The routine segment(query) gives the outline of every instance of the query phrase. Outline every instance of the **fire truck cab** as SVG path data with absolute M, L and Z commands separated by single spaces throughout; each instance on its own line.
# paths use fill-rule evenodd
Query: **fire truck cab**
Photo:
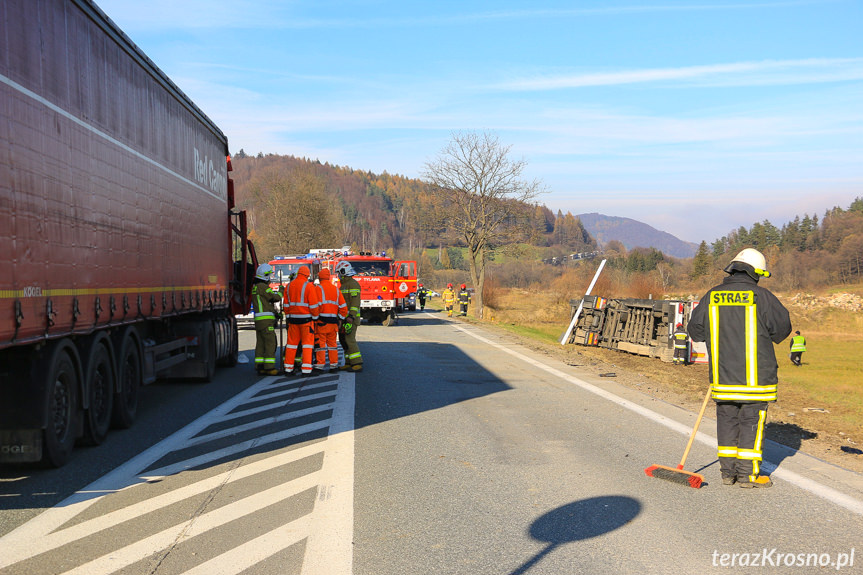
M 374 254 L 367 252 L 354 253 L 343 251 L 324 261 L 324 265 L 334 270 L 339 261 L 348 261 L 356 272 L 354 277 L 361 286 L 361 318 L 370 323 L 380 323 L 386 327 L 395 323 L 398 311 L 415 308 L 416 278 L 416 261 L 395 261 L 384 253 Z
M 296 276 L 296 272 L 303 266 L 307 266 L 310 270 L 311 274 L 310 279 L 314 280 L 317 276 L 322 266 L 322 260 L 313 254 L 306 254 L 302 255 L 280 255 L 274 256 L 274 259 L 268 262 L 274 269 L 274 282 L 270 284 L 273 289 L 277 289 L 281 285 L 286 285 Z

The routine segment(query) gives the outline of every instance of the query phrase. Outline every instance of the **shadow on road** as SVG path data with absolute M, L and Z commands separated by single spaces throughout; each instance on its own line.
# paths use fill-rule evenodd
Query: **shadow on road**
M 785 458 L 793 456 L 802 446 L 802 440 L 816 439 L 818 434 L 792 423 L 774 422 L 768 422 L 764 427 L 765 438 L 772 441 L 764 444 L 764 459 L 779 467 Z
M 510 575 L 522 575 L 526 573 L 547 555 L 559 546 L 600 536 L 615 530 L 627 524 L 640 514 L 642 505 L 636 500 L 630 497 L 614 495 L 597 497 L 576 501 L 550 511 L 534 521 L 529 530 L 531 537 L 539 541 L 549 543 L 546 547 L 515 570 Z
M 478 364 L 458 347 L 450 344 L 412 341 L 388 342 L 365 341 L 361 343 L 362 354 L 369 367 L 356 377 L 357 406 L 355 425 L 357 429 L 382 422 L 437 409 L 450 405 L 511 389 L 508 385 Z M 412 323 L 412 327 L 421 327 L 420 320 Z

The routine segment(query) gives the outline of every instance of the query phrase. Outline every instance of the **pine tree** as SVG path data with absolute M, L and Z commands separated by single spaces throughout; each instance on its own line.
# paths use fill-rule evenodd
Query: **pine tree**
M 706 241 L 702 241 L 693 259 L 693 268 L 690 276 L 692 280 L 709 274 L 711 270 L 712 260 Z

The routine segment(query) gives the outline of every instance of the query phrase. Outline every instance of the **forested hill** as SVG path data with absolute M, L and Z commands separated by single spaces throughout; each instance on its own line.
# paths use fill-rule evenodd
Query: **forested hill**
M 723 267 L 730 257 L 744 247 L 754 247 L 764 252 L 781 289 L 795 289 L 860 283 L 863 278 L 863 198 L 858 197 L 845 209 L 837 206 L 827 210 L 820 220 L 817 215 L 798 217 L 778 228 L 766 220 L 754 223 L 749 229 L 742 226 L 710 244 L 702 242 L 693 260 L 693 276 L 706 275 L 713 269 Z
M 587 230 L 601 245 L 613 240 L 619 241 L 629 250 L 637 247 L 654 248 L 660 251 L 664 254 L 679 258 L 693 258 L 699 244 L 684 241 L 666 232 L 658 230 L 642 222 L 628 218 L 603 215 L 598 213 L 589 213 L 577 215 Z
M 436 215 L 435 198 L 425 183 L 420 180 L 386 172 L 379 174 L 292 156 L 268 155 L 248 156 L 240 150 L 232 159 L 237 207 L 249 210 L 252 228 L 256 231 L 258 244 L 264 246 L 264 252 L 301 251 L 325 242 L 350 243 L 361 249 L 373 251 L 390 250 L 405 254 L 424 247 L 455 245 L 457 238 L 448 238 Z M 558 248 L 562 253 L 594 250 L 596 244 L 577 219 L 570 214 L 554 214 L 545 205 L 533 208 L 531 226 L 536 232 L 532 241 L 537 246 Z M 296 203 L 287 213 L 297 225 L 311 228 L 300 246 L 286 246 L 273 237 L 263 237 L 272 226 L 265 225 L 267 218 L 290 202 Z M 334 208 L 333 224 L 337 229 L 328 236 L 313 236 L 330 221 L 326 218 L 306 223 L 302 218 L 305 208 L 300 197 L 316 197 L 317 193 Z M 305 179 L 314 181 L 312 196 L 286 195 L 283 202 L 271 202 L 272 198 L 279 193 L 280 181 Z

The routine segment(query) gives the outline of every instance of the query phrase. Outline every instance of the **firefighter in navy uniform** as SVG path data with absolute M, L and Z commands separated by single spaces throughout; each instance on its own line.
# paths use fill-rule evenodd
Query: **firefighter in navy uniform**
M 778 369 L 773 344 L 782 342 L 791 332 L 789 312 L 770 291 L 758 285 L 760 277 L 769 277 L 764 256 L 755 249 L 747 248 L 738 253 L 724 271 L 729 274 L 720 285 L 715 286 L 704 295 L 693 312 L 688 327 L 688 332 L 693 341 L 706 341 L 709 358 L 709 375 L 712 397 L 716 403 L 718 453 L 723 484 L 732 486 L 735 482 L 744 488 L 773 486 L 770 477 L 759 475 L 764 431 L 768 404 L 777 399 Z
M 461 284 L 459 292 L 457 298 L 459 303 L 460 311 L 459 316 L 466 316 L 467 314 L 468 306 L 471 301 L 471 297 L 470 293 L 467 289 L 466 284 Z
M 673 365 L 685 365 L 687 360 L 688 342 L 688 335 L 686 331 L 683 327 L 682 323 L 678 323 L 671 337 L 673 341 L 674 352 L 673 357 Z
M 280 313 L 276 310 L 275 303 L 281 300 L 281 295 L 269 286 L 273 278 L 274 270 L 269 264 L 261 264 L 257 269 L 252 288 L 252 304 L 254 308 L 254 318 L 256 335 L 255 366 L 258 373 L 262 375 L 278 375 L 275 363 L 275 357 L 277 344 L 275 330 Z

